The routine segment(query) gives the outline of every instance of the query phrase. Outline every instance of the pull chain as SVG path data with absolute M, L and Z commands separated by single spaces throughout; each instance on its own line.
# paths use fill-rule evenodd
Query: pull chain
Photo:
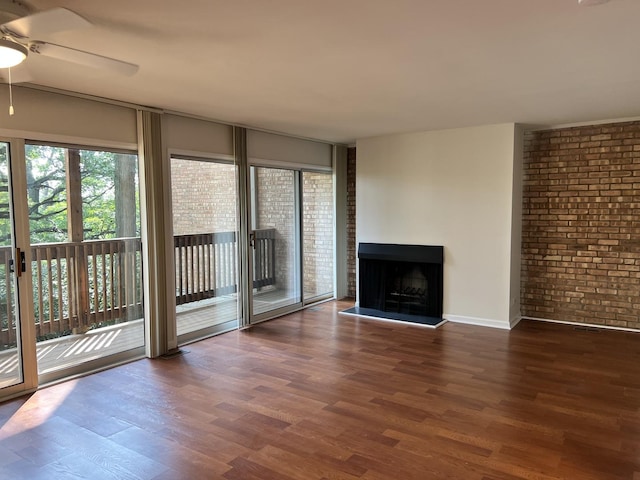
M 14 111 L 12 93 L 12 86 L 11 73 L 11 69 L 9 66 L 8 70 L 9 90 L 10 103 L 9 108 L 9 115 L 12 116 L 14 115 Z

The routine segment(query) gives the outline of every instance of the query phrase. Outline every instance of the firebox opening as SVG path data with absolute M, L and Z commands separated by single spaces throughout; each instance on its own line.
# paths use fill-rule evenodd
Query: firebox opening
M 426 314 L 428 307 L 428 282 L 426 276 L 422 272 L 422 267 L 410 264 L 405 265 L 397 264 L 392 266 L 387 282 L 385 304 L 386 310 L 401 313 L 420 315 Z

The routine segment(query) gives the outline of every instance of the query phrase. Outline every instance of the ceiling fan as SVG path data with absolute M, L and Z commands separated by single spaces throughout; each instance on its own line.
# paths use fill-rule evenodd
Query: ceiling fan
M 90 22 L 81 16 L 70 10 L 60 7 L 34 13 L 24 4 L 16 0 L 0 0 L 0 68 L 12 67 L 18 65 L 31 54 L 46 56 L 119 74 L 129 76 L 134 75 L 138 70 L 138 65 L 69 47 L 35 39 L 59 32 L 84 28 L 92 26 Z

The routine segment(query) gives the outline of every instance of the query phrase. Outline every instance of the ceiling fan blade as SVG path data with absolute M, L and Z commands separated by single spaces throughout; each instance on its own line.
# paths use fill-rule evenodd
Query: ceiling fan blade
M 0 27 L 1 31 L 17 38 L 44 37 L 51 34 L 64 31 L 89 27 L 91 23 L 79 15 L 72 11 L 64 8 L 54 8 L 23 17 L 4 24 Z
M 133 76 L 139 69 L 138 65 L 91 53 L 71 48 L 43 42 L 30 43 L 30 51 L 41 55 L 91 67 L 116 73 L 127 76 Z

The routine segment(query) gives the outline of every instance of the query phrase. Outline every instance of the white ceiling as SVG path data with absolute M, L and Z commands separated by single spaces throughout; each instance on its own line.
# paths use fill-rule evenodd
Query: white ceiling
M 87 0 L 33 0 L 29 3 L 36 12 L 63 5 L 95 23 L 93 28 L 60 33 L 39 39 L 140 64 L 140 70 L 134 77 L 123 77 L 32 54 L 25 62 L 37 84 L 182 112 L 244 125 L 348 144 L 358 138 L 392 133 L 438 129 L 507 122 L 548 125 L 640 116 L 640 0 L 613 0 L 601 6 L 579 7 L 574 0 Z

